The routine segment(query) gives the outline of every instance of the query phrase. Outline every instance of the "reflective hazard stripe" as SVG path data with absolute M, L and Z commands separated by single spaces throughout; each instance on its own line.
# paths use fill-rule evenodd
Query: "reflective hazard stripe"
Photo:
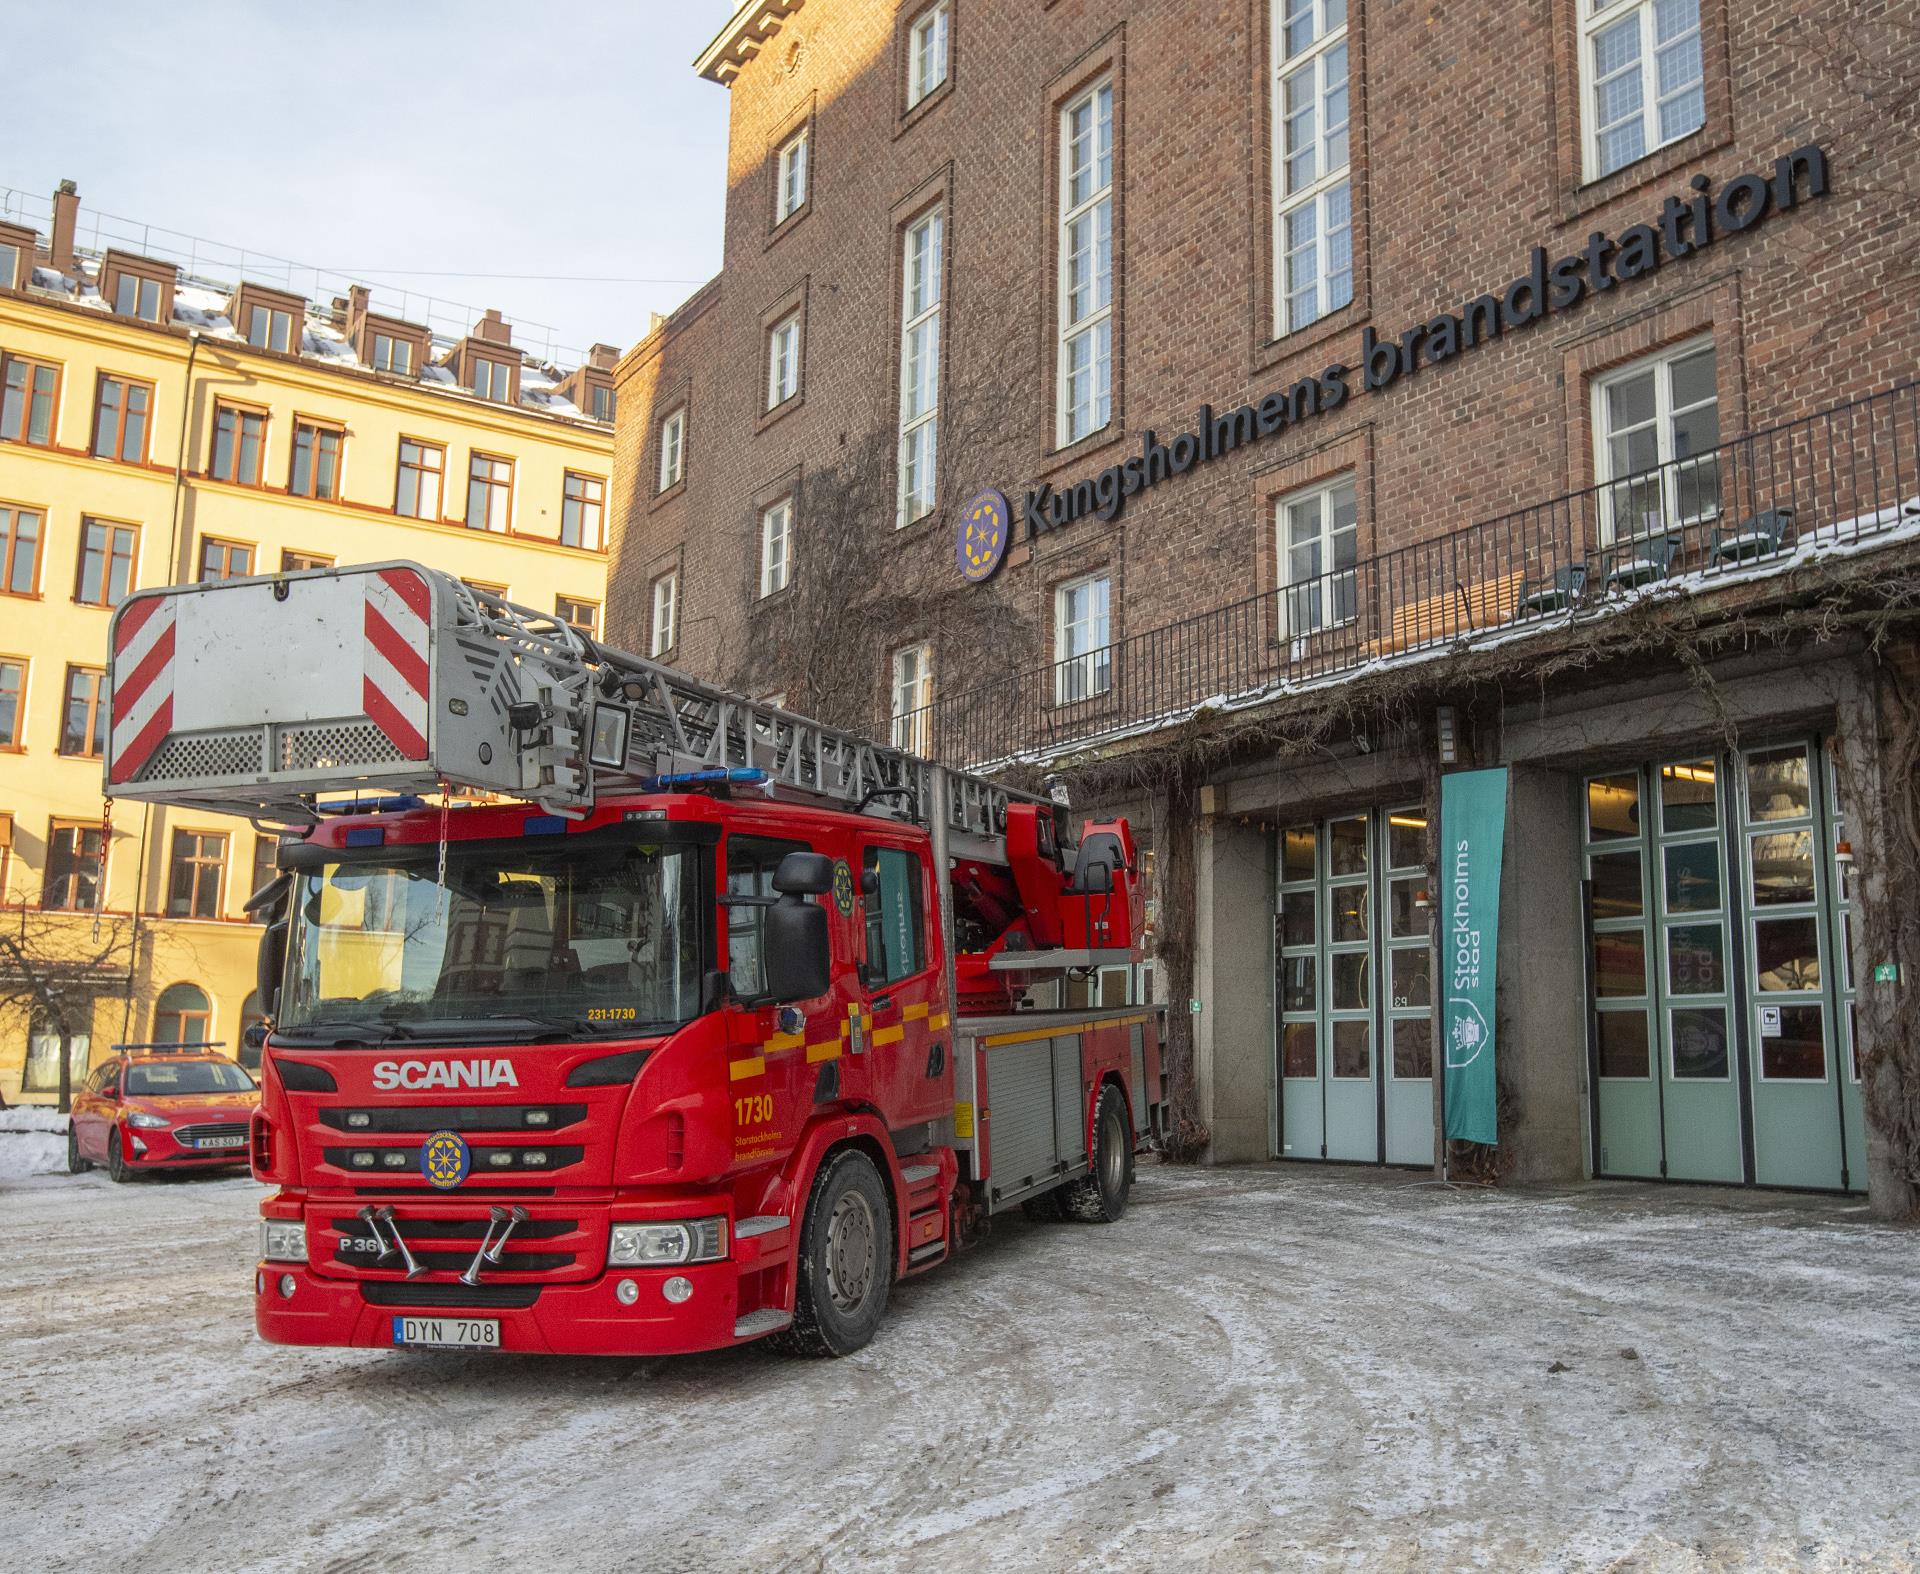
M 765 1072 L 764 1058 L 758 1056 L 731 1061 L 728 1069 L 730 1080 L 737 1081 L 761 1075 Z
M 114 635 L 114 682 L 111 697 L 111 731 L 109 745 L 109 779 L 117 783 L 129 780 L 153 754 L 172 726 L 177 597 L 153 594 L 131 600 L 116 623 Z
M 425 759 L 430 701 L 430 671 L 426 647 L 431 600 L 425 581 L 411 570 L 393 569 L 366 576 L 363 650 L 363 703 L 365 711 L 406 759 Z

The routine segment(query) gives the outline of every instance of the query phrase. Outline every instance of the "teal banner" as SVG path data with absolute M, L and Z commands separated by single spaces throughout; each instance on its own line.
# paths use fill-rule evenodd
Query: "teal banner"
M 1441 974 L 1444 984 L 1444 1104 L 1446 1137 L 1492 1145 L 1497 1142 L 1495 1043 L 1498 918 L 1508 771 L 1499 768 L 1448 774 L 1441 779 Z

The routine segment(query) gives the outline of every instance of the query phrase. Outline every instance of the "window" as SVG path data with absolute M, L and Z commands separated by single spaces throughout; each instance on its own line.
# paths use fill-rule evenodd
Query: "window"
M 212 1013 L 209 998 L 203 990 L 192 984 L 180 983 L 170 986 L 161 993 L 155 1008 L 153 1039 L 155 1043 L 190 1044 L 210 1042 Z
M 11 243 L 0 242 L 0 289 L 24 288 L 26 282 L 20 275 L 21 248 Z
M 677 638 L 677 574 L 667 574 L 653 583 L 650 655 L 657 657 L 663 656 L 674 648 Z
M 0 503 L 0 594 L 33 595 L 38 584 L 38 565 L 43 519 L 41 511 Z
M 744 904 L 726 906 L 729 976 L 732 992 L 743 1000 L 754 1000 L 765 992 L 764 949 L 765 905 Z M 773 898 L 772 879 L 787 853 L 812 850 L 803 842 L 729 834 L 727 841 L 727 888 L 729 896 Z
M 510 526 L 513 483 L 513 464 L 511 460 L 474 452 L 471 456 L 465 524 L 468 528 L 500 533 L 506 532 Z
M 104 874 L 104 831 L 101 825 L 53 821 L 49 829 L 46 867 L 42 890 L 42 907 L 48 910 L 93 911 L 100 905 Z
M 590 415 L 596 421 L 611 424 L 615 418 L 615 389 L 605 385 L 596 383 L 590 386 Z
M 52 446 L 60 369 L 53 364 L 6 356 L 0 358 L 0 438 L 40 446 Z
M 23 738 L 27 663 L 23 658 L 0 658 L 0 749 L 19 749 Z
M 471 359 L 469 375 L 471 390 L 482 397 L 497 402 L 509 402 L 511 398 L 511 368 L 507 363 L 475 355 Z
M 1601 525 L 1609 540 L 1630 539 L 1700 521 L 1718 514 L 1719 482 L 1716 448 L 1719 441 L 1714 345 L 1709 341 L 1695 341 L 1634 364 L 1598 381 L 1595 390 L 1596 456 L 1602 493 Z
M 564 474 L 561 544 L 595 550 L 603 549 L 605 481 L 599 478 L 569 471 Z
M 762 538 L 760 594 L 764 598 L 785 588 L 791 578 L 791 543 L 792 501 L 791 497 L 781 499 L 764 510 L 762 516 Z
M 262 305 L 253 305 L 250 309 L 246 333 L 247 342 L 253 346 L 286 353 L 293 348 L 293 317 L 289 311 Z
M 1285 633 L 1295 638 L 1352 620 L 1356 614 L 1357 514 L 1355 480 L 1350 475 L 1281 500 L 1277 506 L 1278 559 L 1282 566 Z
M 372 354 L 371 363 L 374 369 L 404 375 L 412 373 L 413 345 L 410 340 L 376 332 L 372 337 Z
M 82 543 L 75 597 L 83 605 L 116 607 L 133 587 L 138 537 L 137 527 L 85 518 L 82 527 Z
M 462 582 L 475 591 L 494 599 L 504 601 L 509 599 L 509 586 L 464 577 Z
M 555 617 L 589 637 L 597 637 L 598 627 L 599 605 L 595 602 L 568 596 L 556 596 Z
M 210 474 L 216 479 L 250 485 L 260 485 L 263 472 L 267 419 L 265 412 L 218 404 L 216 408 L 214 443 Z
M 114 299 L 115 314 L 157 323 L 160 319 L 162 288 L 158 280 L 141 277 L 130 272 L 122 271 L 117 275 Z
M 147 457 L 148 420 L 153 396 L 152 385 L 103 374 L 99 377 L 92 447 L 94 456 L 141 464 Z
M 304 572 L 331 568 L 335 562 L 332 557 L 310 552 L 290 550 L 283 550 L 281 557 L 281 573 Z
M 666 492 L 683 480 L 685 457 L 686 412 L 680 409 L 667 416 L 660 427 L 658 492 Z
M 1111 689 L 1111 652 L 1109 619 L 1110 579 L 1103 574 L 1069 582 L 1056 590 L 1056 704 L 1068 704 L 1104 694 Z
M 940 0 L 914 21 L 909 32 L 908 84 L 907 105 L 910 110 L 944 83 L 948 74 L 949 0 Z
M 1062 162 L 1059 306 L 1059 388 L 1058 441 L 1063 447 L 1105 427 L 1112 418 L 1112 307 L 1113 87 L 1107 80 L 1074 99 L 1062 112 L 1061 148 Z
M 307 420 L 298 420 L 295 426 L 289 490 L 293 495 L 323 500 L 337 500 L 339 493 L 340 467 L 344 435 L 343 429 Z
M 925 757 L 929 754 L 930 708 L 932 697 L 931 647 L 927 642 L 898 649 L 892 656 L 892 718 L 891 739 L 893 746 Z
M 221 912 L 221 892 L 226 858 L 227 840 L 225 834 L 175 830 L 172 837 L 167 913 L 169 917 L 218 918 Z
M 777 224 L 789 218 L 805 204 L 807 196 L 808 132 L 804 127 L 780 147 L 777 157 L 775 218 Z
M 60 1031 L 49 1023 L 36 1019 L 29 1027 L 28 1051 L 21 1089 L 26 1092 L 58 1092 L 60 1080 Z M 87 1062 L 90 1057 L 91 1034 L 78 1033 L 68 1040 L 68 1066 L 70 1092 L 88 1083 Z M 105 1086 L 117 1079 L 117 1069 L 110 1065 L 93 1074 Z
M 103 701 L 104 670 L 70 665 L 67 669 L 59 753 L 78 758 L 99 758 L 104 755 L 107 727 L 107 711 Z
M 917 855 L 902 849 L 869 846 L 863 854 L 867 954 L 861 981 L 871 990 L 911 976 L 926 966 L 926 918 L 922 890 L 922 871 Z
M 253 547 L 248 544 L 203 537 L 198 578 L 200 582 L 212 582 L 249 576 L 253 571 Z
M 1346 0 L 1275 0 L 1274 186 L 1276 197 L 1276 337 L 1300 329 L 1350 302 L 1353 291 Z
M 896 525 L 903 526 L 926 516 L 935 505 L 938 411 L 940 381 L 943 217 L 936 209 L 909 227 L 904 235 L 902 329 L 900 376 L 900 452 Z
M 445 452 L 443 447 L 402 438 L 399 447 L 398 477 L 396 512 L 406 518 L 438 520 L 441 516 Z
M 1699 0 L 1578 0 L 1582 8 L 1581 64 L 1583 96 L 1589 120 L 1585 151 L 1588 178 L 1595 181 L 1700 128 L 1705 123 Z
M 796 311 L 774 327 L 769 334 L 767 409 L 771 411 L 797 394 L 799 383 L 800 316 Z

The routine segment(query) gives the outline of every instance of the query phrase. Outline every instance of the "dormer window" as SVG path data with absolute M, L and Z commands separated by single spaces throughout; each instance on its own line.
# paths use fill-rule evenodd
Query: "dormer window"
M 143 321 L 156 322 L 160 320 L 161 287 L 159 281 L 140 277 L 130 273 L 123 273 L 118 276 L 114 298 L 114 310 L 117 315 L 136 317 Z
M 470 360 L 468 384 L 471 390 L 483 398 L 497 402 L 510 402 L 512 397 L 512 368 L 508 363 L 475 354 Z
M 0 289 L 25 289 L 31 281 L 32 266 L 37 237 L 34 231 L 23 226 L 0 222 Z
M 250 309 L 246 333 L 247 342 L 254 347 L 288 353 L 292 347 L 293 319 L 291 312 L 255 304 Z
M 370 363 L 374 369 L 402 375 L 411 375 L 413 368 L 413 343 L 407 339 L 376 331 L 372 334 Z
M 229 304 L 228 314 L 235 328 L 251 347 L 281 354 L 298 354 L 302 347 L 307 303 L 304 297 L 250 282 L 242 282 Z
M 155 324 L 170 322 L 177 271 L 170 263 L 115 249 L 109 249 L 101 260 L 98 276 L 100 293 L 117 316 Z
M 590 402 L 592 419 L 610 424 L 614 421 L 615 399 L 614 391 L 611 387 L 595 383 L 590 388 Z

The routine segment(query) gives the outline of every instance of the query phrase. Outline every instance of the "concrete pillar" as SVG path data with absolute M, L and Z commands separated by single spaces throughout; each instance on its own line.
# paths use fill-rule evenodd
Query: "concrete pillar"
M 1577 776 L 1517 764 L 1511 767 L 1501 887 L 1497 1052 L 1502 1088 L 1512 1095 L 1512 1119 L 1503 1107 L 1500 1141 L 1510 1160 L 1512 1178 L 1520 1183 L 1577 1180 L 1586 1176 L 1587 1069 L 1584 930 L 1580 891 L 1582 818 Z
M 1203 814 L 1195 834 L 1195 993 L 1203 1008 L 1193 1022 L 1197 1104 L 1213 1135 L 1205 1160 L 1210 1163 L 1258 1161 L 1272 1156 L 1270 1128 L 1273 1092 L 1272 837 L 1257 827 L 1239 825 L 1212 814 L 1215 788 L 1203 789 Z M 1187 1001 L 1171 1001 L 1170 1010 L 1187 1010 Z

